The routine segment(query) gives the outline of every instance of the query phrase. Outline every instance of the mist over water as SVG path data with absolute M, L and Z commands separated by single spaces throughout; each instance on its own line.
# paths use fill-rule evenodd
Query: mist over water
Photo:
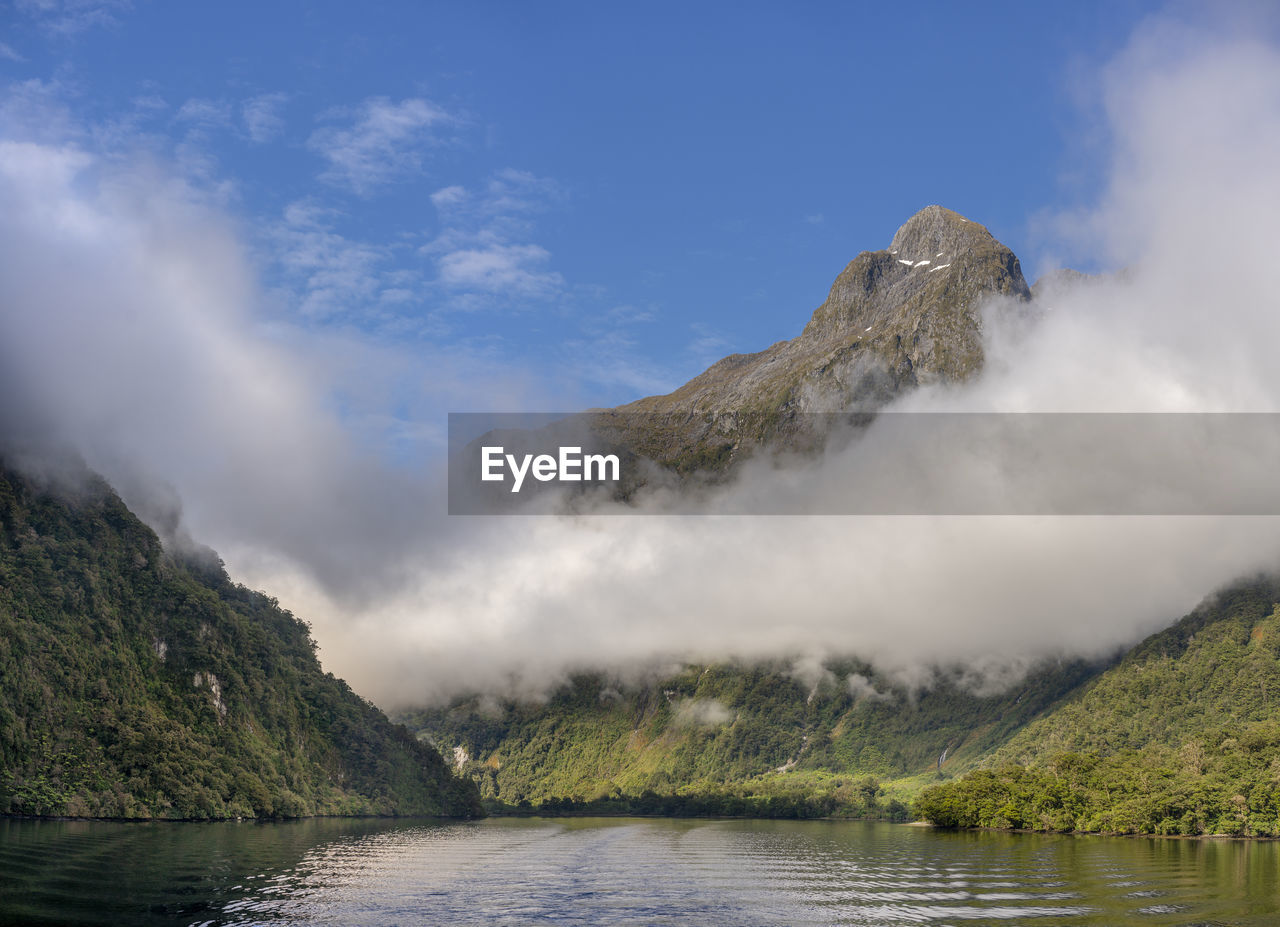
M 184 534 L 218 549 L 237 580 L 266 590 L 313 624 L 326 666 L 382 705 L 410 704 L 475 689 L 538 694 L 580 667 L 627 672 L 668 661 L 859 655 L 905 681 L 925 679 L 931 664 L 963 662 L 979 680 L 1006 681 L 1043 656 L 1104 654 L 1165 626 L 1225 581 L 1280 564 L 1280 522 L 1273 518 L 984 516 L 577 519 L 450 519 L 444 514 L 443 429 L 447 410 L 564 406 L 518 371 L 494 369 L 481 355 L 445 354 L 425 359 L 354 332 L 309 333 L 274 316 L 255 276 L 249 237 L 214 196 L 174 178 L 164 165 L 122 149 L 103 152 L 38 88 L 22 86 L 0 108 L 0 284 L 8 310 L 0 318 L 1 421 L 22 423 L 40 447 L 72 448 L 116 485 L 175 545 Z M 1110 147 L 1107 191 L 1094 207 L 1049 223 L 1066 257 L 1125 272 L 1045 295 L 1030 329 L 988 323 L 983 376 L 961 388 L 925 387 L 894 407 L 925 412 L 1271 412 L 1280 410 L 1273 346 L 1280 342 L 1274 218 L 1280 205 L 1280 49 L 1262 31 L 1193 28 L 1166 17 L 1149 22 L 1096 78 L 1095 94 Z M 372 425 L 412 380 L 418 421 L 440 430 L 434 453 L 397 458 Z M 858 491 L 854 457 L 825 459 L 817 490 Z M 856 452 L 890 470 L 911 464 L 900 447 L 873 439 Z M 1190 445 L 1172 465 L 1213 467 L 1212 448 Z M 997 466 L 979 447 L 966 467 Z M 730 493 L 758 491 L 749 479 Z

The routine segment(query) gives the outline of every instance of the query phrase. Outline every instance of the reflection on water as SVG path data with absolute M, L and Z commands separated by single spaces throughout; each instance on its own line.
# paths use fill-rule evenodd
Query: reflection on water
M 129 824 L 0 821 L 0 924 L 498 924 L 865 925 L 1000 924 L 1158 925 L 1280 924 L 1280 845 L 1274 842 L 1198 841 L 934 832 L 928 829 L 860 823 L 609 819 L 504 819 L 464 824 L 331 820 L 268 824 Z

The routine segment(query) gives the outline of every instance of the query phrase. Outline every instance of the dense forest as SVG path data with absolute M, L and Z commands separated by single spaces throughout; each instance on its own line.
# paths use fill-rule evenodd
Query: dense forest
M 203 819 L 341 814 L 430 814 L 470 816 L 489 810 L 511 813 L 923 818 L 941 826 L 1130 833 L 1280 836 L 1280 585 L 1262 578 L 1222 590 L 1185 618 L 1108 664 L 1047 663 L 1005 692 L 976 695 L 958 674 L 939 672 L 926 686 L 907 689 L 855 659 L 824 664 L 699 665 L 639 682 L 583 673 L 538 703 L 470 697 L 404 715 L 417 737 L 321 669 L 308 627 L 268 597 L 232 583 L 212 553 L 167 551 L 106 484 L 86 472 L 54 485 L 0 467 L 0 813 L 125 818 Z M 456 777 L 432 744 L 455 761 Z
M 866 664 L 847 660 L 802 672 L 788 664 L 690 666 L 677 674 L 628 685 L 598 674 L 577 676 L 540 704 L 465 697 L 444 707 L 405 714 L 405 720 L 441 746 L 478 784 L 489 808 L 502 812 L 748 815 L 767 817 L 920 817 L 942 826 L 1126 833 L 1280 836 L 1280 585 L 1260 577 L 1217 592 L 1190 615 L 1107 664 L 1045 664 L 1006 692 L 979 697 L 953 675 L 940 673 L 923 689 L 897 688 Z
M 919 814 L 938 825 L 1092 832 L 1280 836 L 1280 609 L 1280 588 L 1274 580 L 1257 579 L 1220 592 L 1183 620 L 1139 644 L 1118 664 L 1056 710 L 1030 724 L 992 757 L 987 768 L 927 790 L 918 799 Z
M 595 673 L 578 676 L 540 703 L 461 697 L 445 707 L 404 713 L 401 718 L 428 737 L 476 781 L 491 808 L 543 807 L 549 810 L 585 807 L 641 811 L 663 806 L 679 813 L 761 814 L 771 816 L 903 817 L 903 800 L 940 771 L 970 768 L 1041 712 L 1096 675 L 1103 667 L 1079 661 L 1044 664 L 1015 687 L 992 695 L 974 695 L 957 676 L 940 672 L 926 689 L 908 689 L 882 677 L 864 662 L 844 661 L 821 666 L 713 664 L 687 667 L 679 673 L 629 685 Z
M 1126 834 L 1280 836 L 1280 724 L 1268 721 L 1221 729 L 1187 739 L 1179 749 L 1156 745 L 1112 755 L 1063 753 L 1033 767 L 1013 764 L 971 772 L 960 779 L 924 790 L 915 802 L 918 815 L 932 823 L 948 827 L 983 827 Z
M 309 628 L 270 598 L 231 582 L 212 553 L 173 556 L 104 482 L 88 473 L 38 482 L 0 464 L 0 813 L 125 818 L 205 819 L 350 814 L 474 816 L 480 811 L 475 786 L 453 776 L 439 755 L 319 666 Z

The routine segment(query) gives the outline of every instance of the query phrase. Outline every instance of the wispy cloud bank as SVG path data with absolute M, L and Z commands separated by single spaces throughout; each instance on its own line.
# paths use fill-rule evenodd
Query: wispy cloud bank
M 1219 583 L 1280 559 L 1280 531 L 1271 519 L 815 518 L 445 519 L 438 476 L 419 452 L 440 437 L 420 425 L 450 408 L 533 408 L 546 386 L 487 364 L 484 352 L 399 350 L 335 325 L 314 333 L 269 318 L 237 228 L 207 194 L 150 163 L 96 155 L 34 85 L 0 101 L 6 123 L 0 150 L 1 409 L 46 423 L 119 483 L 166 479 L 179 491 L 194 535 L 217 545 L 238 578 L 267 589 L 314 623 L 327 666 L 382 703 L 410 702 L 464 688 L 543 688 L 574 669 L 678 658 L 711 659 L 854 653 L 909 680 L 932 662 L 966 662 L 975 685 L 1006 678 L 1046 653 L 1095 653 L 1127 643 L 1173 619 Z M 1133 268 L 1126 278 L 1064 295 L 1038 329 L 1013 341 L 991 328 L 986 374 L 962 392 L 923 391 L 909 401 L 918 409 L 1280 409 L 1273 219 L 1280 192 L 1273 154 L 1280 144 L 1280 49 L 1253 36 L 1201 36 L 1157 24 L 1145 30 L 1103 78 L 1114 154 L 1108 195 L 1070 224 L 1100 264 Z M 505 171 L 478 185 L 445 185 L 434 194 L 442 229 L 427 250 L 423 284 L 460 299 L 554 294 L 562 287 L 532 222 L 556 195 L 553 184 Z M 333 183 L 363 193 L 419 170 L 445 116 L 429 103 L 375 98 L 311 137 Z M 386 277 L 388 251 L 350 240 L 323 205 L 302 201 L 284 213 L 280 230 L 293 284 L 316 316 L 338 313 L 351 294 L 374 305 L 418 284 Z M 363 440 L 374 433 L 418 448 L 391 462 Z M 850 691 L 876 696 L 855 678 Z
M 961 663 L 967 684 L 980 689 L 1006 684 L 1042 656 L 1103 653 L 1131 642 L 1175 619 L 1221 583 L 1280 562 L 1280 522 L 1266 518 L 677 518 L 616 519 L 526 519 L 467 526 L 470 539 L 351 625 L 328 623 L 360 679 L 380 674 L 379 698 L 396 702 L 467 687 L 536 690 L 580 666 L 621 667 L 639 660 L 756 658 L 795 654 L 856 654 L 910 684 L 926 679 L 929 665 Z M 1038 328 L 1013 340 L 992 325 L 984 377 L 961 390 L 924 390 L 906 402 L 917 410 L 1280 410 L 1280 387 L 1272 373 L 1272 346 L 1280 341 L 1271 227 L 1280 181 L 1272 157 L 1280 130 L 1280 49 L 1247 36 L 1193 37 L 1156 22 L 1106 72 L 1104 104 L 1114 142 L 1110 189 L 1099 204 L 1070 223 L 1102 265 L 1131 267 L 1125 276 L 1060 295 Z M 428 663 L 435 669 L 414 693 L 390 681 Z M 358 653 L 356 642 L 378 628 L 383 654 Z M 877 697 L 870 685 L 856 678 L 846 683 L 860 697 Z M 295 574 L 295 591 L 324 611 Z M 827 485 L 848 493 L 858 487 L 836 478 Z M 828 476 L 839 477 L 841 460 L 830 460 Z
M 223 128 L 231 124 L 231 107 L 226 101 L 194 98 L 186 101 L 178 108 L 174 118 L 179 121 L 194 124 L 198 126 Z
M 474 308 L 490 299 L 509 300 L 547 300 L 565 287 L 563 275 L 550 269 L 551 254 L 546 249 L 527 240 L 533 233 L 533 217 L 561 196 L 555 183 L 522 171 L 507 169 L 498 172 L 476 191 L 455 184 L 436 191 L 430 198 L 441 218 L 442 230 L 438 236 L 420 250 L 435 263 L 439 283 L 448 290 L 474 298 L 455 303 L 464 308 Z
M 262 144 L 273 140 L 281 135 L 284 129 L 284 121 L 281 111 L 289 99 L 287 94 L 277 92 L 257 95 L 246 100 L 241 104 L 241 116 L 247 136 L 253 143 Z
M 81 32 L 94 27 L 114 24 L 120 15 L 132 9 L 132 0 L 14 0 L 15 9 L 31 18 L 38 26 L 49 32 L 67 35 Z
M 563 346 L 564 360 L 584 381 L 608 387 L 623 386 L 629 395 L 646 395 L 668 392 L 679 381 L 664 359 L 656 360 L 646 355 L 639 345 L 636 333 L 641 327 L 653 325 L 657 318 L 653 310 L 623 305 L 592 313 L 582 322 L 582 335 L 567 339 Z
M 424 168 L 426 151 L 442 141 L 434 130 L 457 123 L 457 119 L 435 104 L 423 98 L 410 98 L 395 102 L 385 97 L 371 97 L 355 108 L 331 111 L 327 119 L 338 124 L 321 127 L 313 132 L 306 145 L 329 163 L 320 178 L 362 194 L 369 194 L 398 179 L 420 173 Z
M 674 707 L 673 724 L 678 727 L 711 727 L 732 723 L 736 714 L 718 700 L 707 698 L 681 699 Z
M 394 290 L 404 289 L 392 285 L 391 253 L 386 247 L 348 239 L 336 230 L 337 213 L 312 201 L 298 201 L 287 206 L 280 221 L 272 226 L 269 233 L 291 291 L 283 295 L 296 298 L 297 311 L 304 317 L 317 320 L 354 319 L 367 315 Z
M 437 259 L 440 281 L 447 287 L 510 296 L 540 299 L 550 295 L 563 284 L 563 278 L 557 273 L 548 272 L 544 269 L 551 256 L 543 247 L 530 244 L 506 244 L 481 238 L 474 247 L 457 248 L 442 255 Z
M 35 434 L 43 443 L 76 448 L 145 512 L 154 514 L 171 492 L 181 499 L 194 534 L 254 564 L 312 564 L 337 581 L 330 589 L 339 599 L 397 585 L 405 564 L 373 554 L 386 541 L 422 553 L 435 543 L 433 494 L 438 488 L 430 460 L 443 435 L 420 424 L 443 421 L 446 409 L 516 401 L 530 385 L 462 347 L 443 352 L 425 343 L 402 349 L 342 326 L 310 331 L 272 316 L 238 232 L 214 196 L 147 159 L 98 155 L 79 143 L 17 140 L 0 133 L 0 285 L 8 311 L 0 315 L 0 438 Z M 325 263 L 345 246 L 326 240 L 320 217 L 298 207 L 290 221 L 314 238 L 304 271 Z M 364 256 L 346 258 L 358 277 Z

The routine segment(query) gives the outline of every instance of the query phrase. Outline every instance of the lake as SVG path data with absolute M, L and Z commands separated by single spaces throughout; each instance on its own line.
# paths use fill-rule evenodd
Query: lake
M 533 818 L 459 823 L 330 819 L 268 824 L 196 824 L 0 821 L 0 924 L 28 924 L 643 925 L 982 925 L 1268 925 L 1280 923 L 1280 843 L 942 832 L 924 828 L 858 822 Z

